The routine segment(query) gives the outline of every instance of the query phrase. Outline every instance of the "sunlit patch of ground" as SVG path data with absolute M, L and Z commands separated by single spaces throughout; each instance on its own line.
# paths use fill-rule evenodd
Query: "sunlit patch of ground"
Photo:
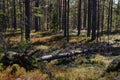
M 44 50 L 50 49 L 49 48 L 49 46 L 41 45 L 39 46 L 35 46 L 33 47 L 37 50 L 41 50 L 39 49 Z
M 34 43 L 39 41 L 40 42 L 45 42 L 49 41 L 52 37 L 53 36 L 46 36 L 48 37 L 36 38 L 31 38 L 31 42 Z

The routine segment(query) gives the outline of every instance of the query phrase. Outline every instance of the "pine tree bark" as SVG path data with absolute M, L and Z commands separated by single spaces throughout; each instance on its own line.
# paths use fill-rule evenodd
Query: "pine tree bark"
M 22 8 L 22 1 L 19 1 L 19 4 L 20 14 L 21 12 L 20 17 L 20 23 L 21 35 L 21 43 L 23 40 L 23 26 L 24 26 L 22 22 L 23 18 L 23 14 L 21 13 L 23 13 Z
M 98 44 L 98 39 L 100 35 L 100 21 L 101 23 L 100 18 L 100 0 L 98 0 L 97 3 L 97 42 Z
M 67 42 L 69 42 L 69 0 L 68 0 L 67 5 Z
M 96 9 L 97 5 L 97 0 L 93 0 L 92 3 L 93 7 L 92 14 L 92 35 L 91 40 L 95 40 L 96 38 L 96 13 L 97 7 Z
M 113 0 L 110 0 L 110 5 L 111 3 L 110 10 L 110 33 L 112 30 L 112 20 L 113 16 L 112 18 L 113 14 Z
M 88 1 L 84 0 L 84 17 L 83 24 L 83 28 L 86 28 L 86 24 L 87 16 L 87 2 Z
M 58 20 L 59 30 L 63 29 L 62 28 L 61 22 L 62 14 L 62 0 L 58 0 Z
M 63 0 L 63 23 L 64 33 L 64 37 L 68 36 L 67 35 L 66 33 L 68 32 L 66 31 L 67 29 L 66 25 L 67 27 L 66 22 L 66 8 L 67 10 L 66 5 L 66 0 Z
M 39 19 L 36 15 L 35 18 L 35 32 L 39 31 Z M 39 0 L 36 0 L 35 3 L 35 7 L 37 7 L 38 9 L 39 5 Z M 36 12 L 37 14 L 37 9 Z
M 90 37 L 92 24 L 92 1 L 90 0 L 88 0 L 88 27 L 87 32 L 87 36 Z
M 25 0 L 25 38 L 26 40 L 30 40 L 30 0 Z
M 103 34 L 104 22 L 104 17 L 105 7 L 104 3 L 105 5 L 105 1 L 103 0 L 102 3 L 102 11 L 101 24 L 101 37 Z
M 80 35 L 81 27 L 82 20 L 81 19 L 81 0 L 78 0 L 78 28 L 77 26 L 78 32 L 78 37 Z
M 17 27 L 16 18 L 16 0 L 13 0 L 13 19 L 14 17 L 13 21 L 14 19 L 13 25 L 15 31 Z

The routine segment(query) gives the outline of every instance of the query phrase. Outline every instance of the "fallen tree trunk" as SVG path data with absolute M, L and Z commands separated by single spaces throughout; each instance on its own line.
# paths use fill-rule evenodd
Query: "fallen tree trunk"
M 40 50 L 37 50 L 33 52 L 34 51 L 30 52 L 28 51 L 30 50 L 27 50 L 23 53 L 22 54 L 20 53 L 15 52 L 11 51 L 9 51 L 5 53 L 3 53 L 2 58 L 0 61 L 4 64 L 3 65 L 7 66 L 6 67 L 13 64 L 18 64 L 27 69 L 27 70 L 32 68 L 37 66 L 33 66 L 33 64 L 37 64 L 37 62 L 41 61 L 50 61 L 56 59 L 70 57 L 78 55 L 82 55 L 88 57 L 90 57 L 91 54 L 95 54 L 96 52 L 98 53 L 103 52 L 107 52 L 115 50 L 116 52 L 116 50 L 120 50 L 120 49 L 119 45 L 118 47 L 114 47 L 110 45 L 104 45 L 106 44 L 98 46 L 97 46 L 90 48 L 85 49 L 79 48 L 78 49 L 80 50 L 75 50 L 67 52 L 53 54 L 37 57 L 40 59 L 36 61 L 36 57 L 35 54 L 40 53 Z M 34 62 L 35 60 L 36 62 Z
M 62 58 L 69 57 L 77 55 L 81 55 L 79 54 L 83 55 L 87 55 L 85 56 L 93 54 L 96 52 L 102 51 L 100 52 L 109 51 L 107 52 L 115 50 L 120 50 L 120 47 L 110 47 L 106 48 L 102 47 L 103 48 L 99 47 L 95 47 L 97 48 L 92 48 L 80 50 L 79 51 L 77 50 L 72 51 L 68 52 L 65 52 L 56 54 L 52 54 L 44 56 L 40 56 L 39 58 L 40 60 L 38 61 L 46 61 L 44 60 L 50 61 L 56 59 Z M 104 55 L 105 55 L 105 54 L 104 53 Z
M 33 55 L 33 53 L 35 54 L 37 52 L 39 51 L 36 51 L 35 52 L 31 53 L 30 55 L 26 55 L 22 54 L 24 55 L 19 55 L 19 53 L 11 51 L 9 51 L 5 53 L 4 54 L 2 57 L 1 62 L 3 63 L 5 67 L 10 66 L 8 65 L 18 64 L 23 67 L 27 70 L 31 70 L 32 68 L 36 68 L 36 66 L 32 65 L 35 64 L 40 61 L 50 61 L 56 59 L 69 57 L 81 54 L 84 55 L 85 54 L 86 55 L 91 53 L 89 52 L 93 52 L 98 51 L 96 49 L 93 48 L 87 49 L 76 51 L 77 50 L 73 51 L 67 52 L 55 54 L 51 55 L 53 54 L 39 57 L 39 61 L 38 59 L 35 63 L 32 61 L 36 58 L 32 57 Z
M 39 57 L 40 60 L 38 61 L 46 61 L 44 60 L 50 61 L 56 59 L 62 58 L 69 57 L 81 54 L 85 55 L 83 54 L 91 54 L 89 53 L 94 52 L 98 49 L 91 48 L 89 49 L 85 49 L 81 51 L 74 51 L 61 53 L 55 54 L 51 55 L 53 54 L 44 56 Z

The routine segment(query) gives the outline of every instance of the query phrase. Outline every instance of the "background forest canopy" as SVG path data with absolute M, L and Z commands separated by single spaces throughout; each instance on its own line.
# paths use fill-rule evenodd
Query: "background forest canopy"
M 114 33 L 119 32 L 120 26 L 120 0 L 1 0 L 0 3 L 0 31 L 1 31 L 0 35 L 1 39 L 0 39 L 3 43 L 2 49 L 7 49 L 8 43 L 9 41 L 9 45 L 16 43 L 14 44 L 16 44 L 20 42 L 29 41 L 33 43 L 42 41 L 41 37 L 43 36 L 43 37 L 47 35 L 61 34 L 66 41 L 70 42 L 72 38 L 72 36 L 84 37 L 89 38 L 92 40 L 101 41 L 105 41 L 101 39 L 102 37 L 107 36 L 107 42 L 109 42 L 110 37 L 111 33 Z M 41 35 L 38 34 L 40 33 Z
M 108 38 L 109 41 L 109 36 L 111 33 L 111 32 L 119 30 L 120 26 L 119 27 L 120 23 L 120 0 L 1 0 L 0 3 L 0 26 L 1 36 L 5 36 L 1 39 L 5 39 L 2 41 L 9 40 L 14 40 L 11 38 L 16 36 L 14 35 L 18 32 L 19 36 L 15 41 L 22 42 L 20 41 L 29 40 L 27 41 L 33 40 L 34 37 L 32 36 L 34 31 L 37 32 L 48 32 L 52 35 L 56 33 L 59 34 L 63 34 L 63 35 L 66 39 L 68 43 L 71 35 L 75 35 L 80 36 L 84 35 L 84 36 L 92 38 L 90 39 L 93 40 L 99 40 L 100 37 L 104 35 L 105 31 L 106 31 Z M 8 35 L 13 34 L 10 36 Z

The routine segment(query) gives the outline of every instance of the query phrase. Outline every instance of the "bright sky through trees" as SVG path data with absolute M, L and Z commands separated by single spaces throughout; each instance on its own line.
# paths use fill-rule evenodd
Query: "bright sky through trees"
M 115 3 L 118 3 L 118 0 L 115 0 Z

